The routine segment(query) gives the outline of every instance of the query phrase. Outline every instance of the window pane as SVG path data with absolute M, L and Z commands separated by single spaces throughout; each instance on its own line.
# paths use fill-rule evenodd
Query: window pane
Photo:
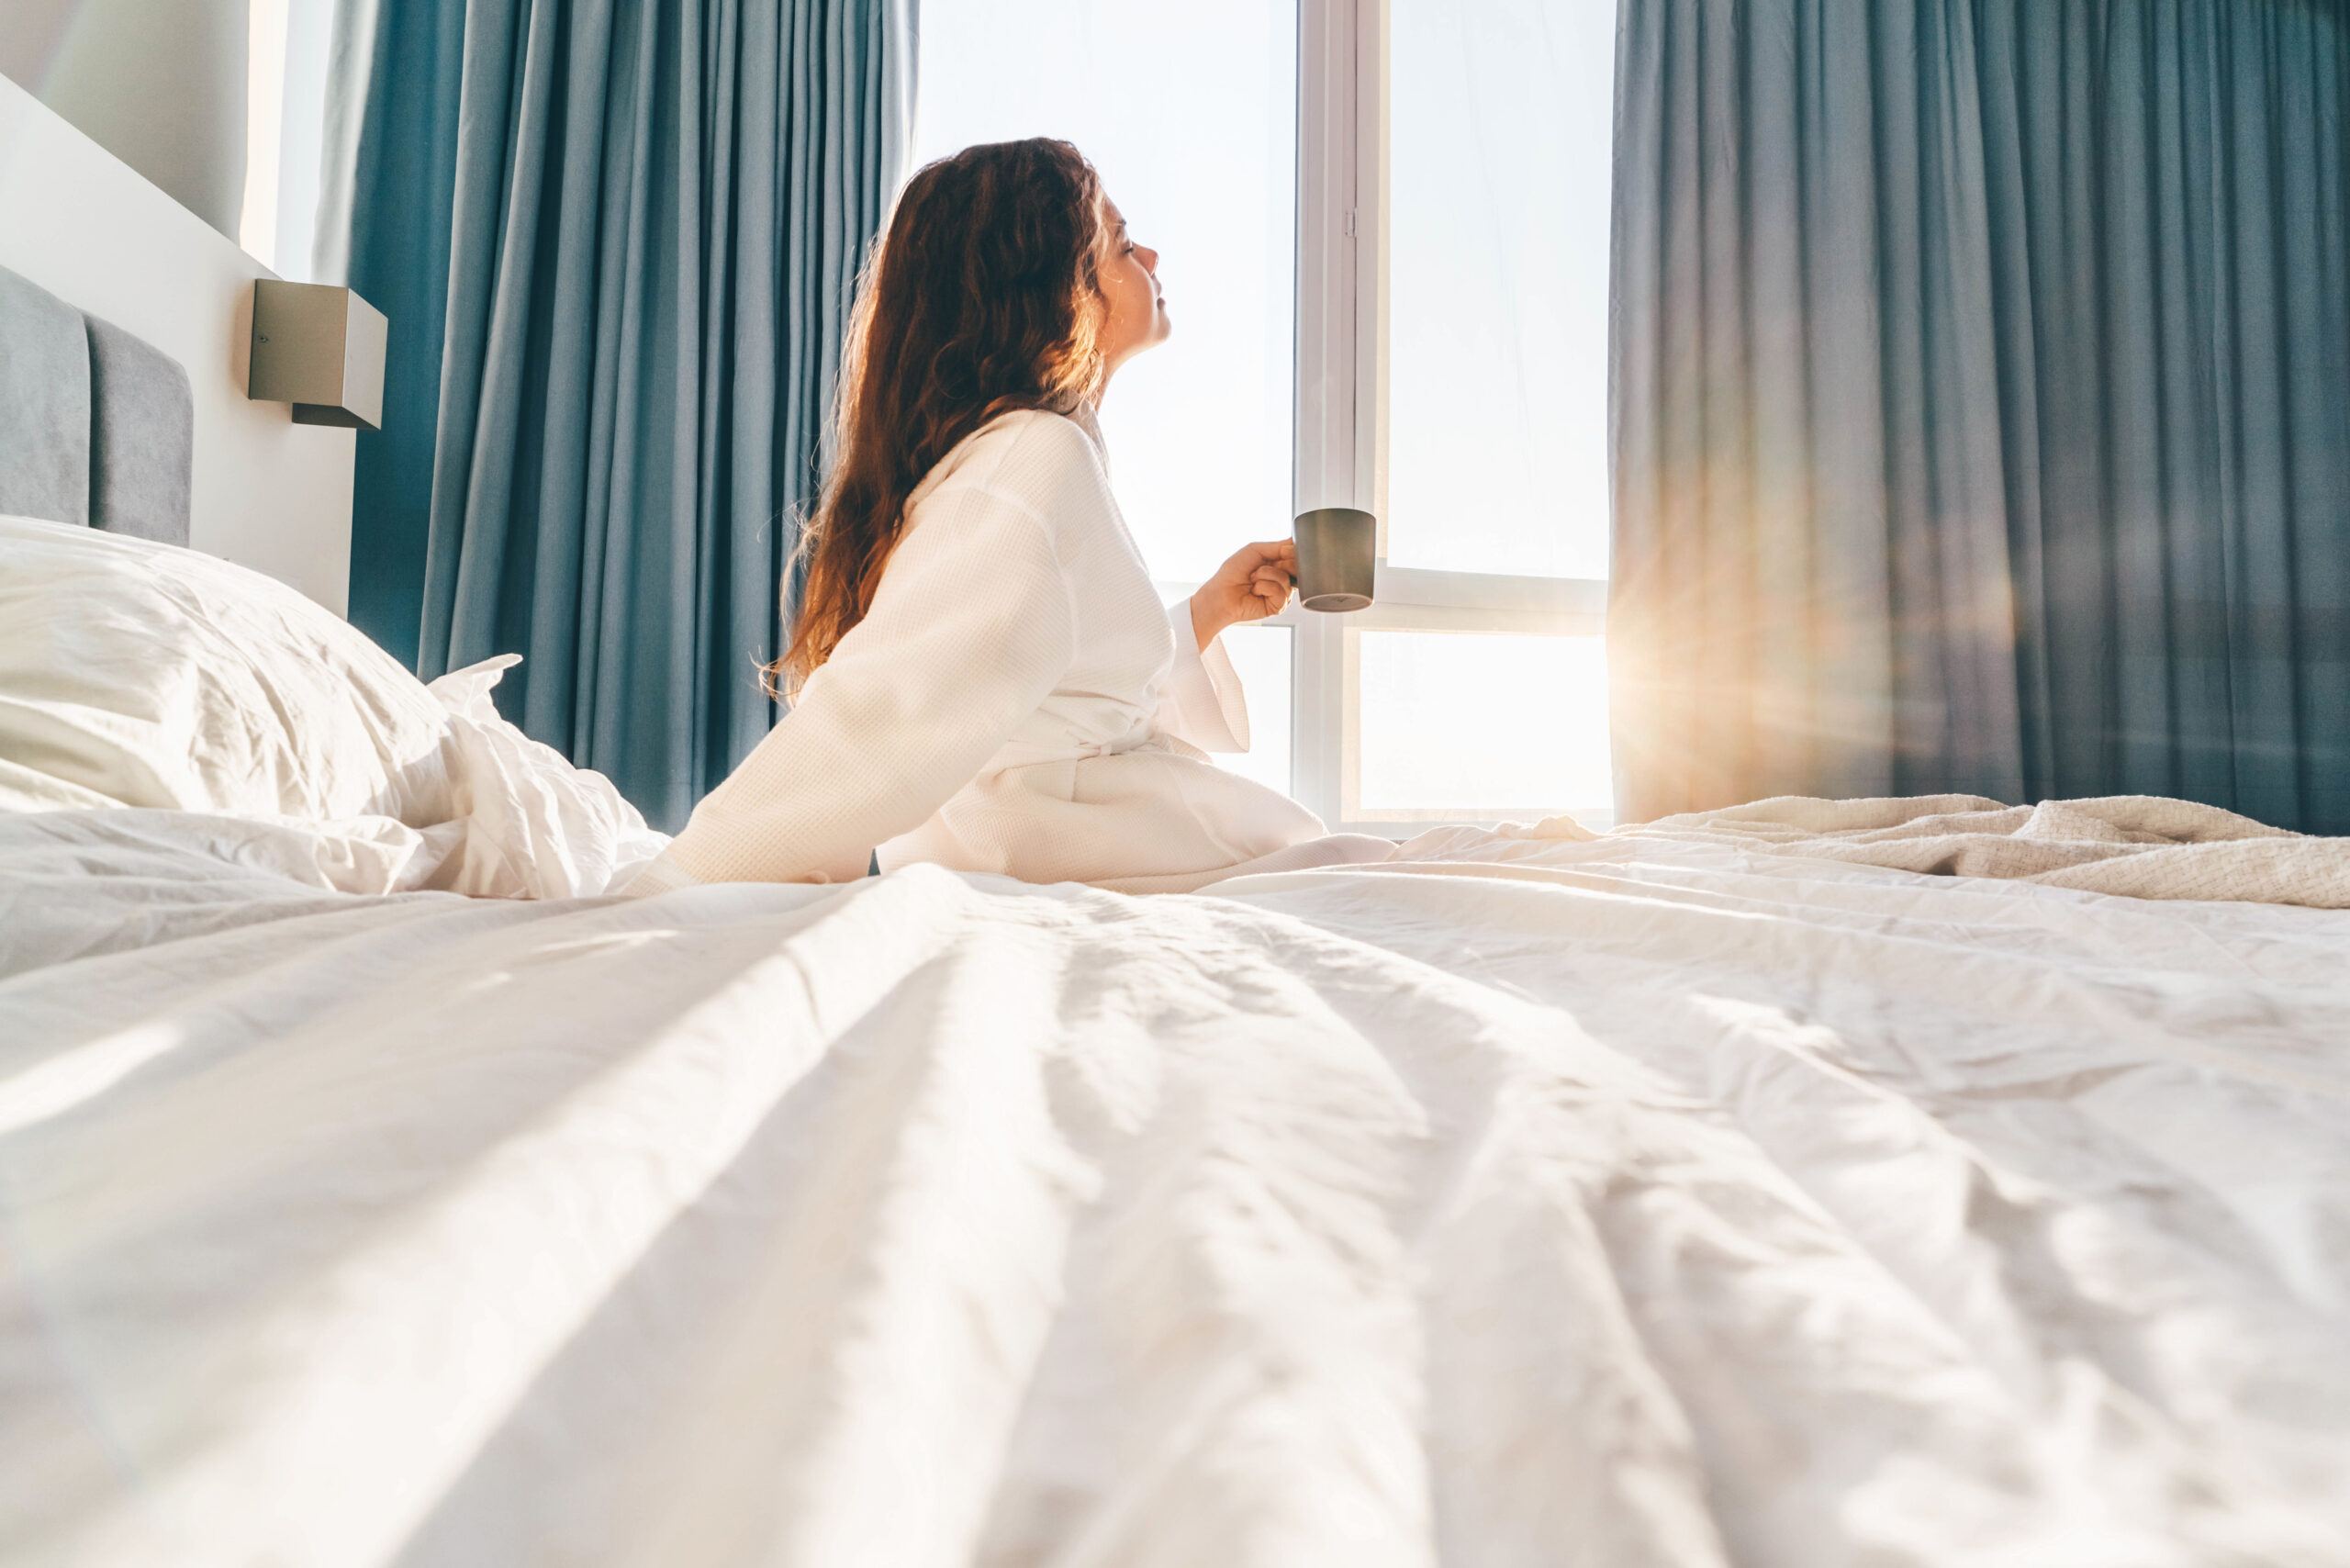
M 1284 626 L 1234 626 L 1221 634 L 1225 646 L 1244 685 L 1249 718 L 1252 748 L 1248 754 L 1212 754 L 1214 762 L 1285 795 L 1292 793 L 1292 703 L 1293 640 L 1291 629 Z
M 1606 575 L 1608 516 L 1606 370 L 1615 0 L 1392 0 L 1388 559 L 1403 566 L 1600 578 Z
M 1358 633 L 1360 804 L 1364 812 L 1530 816 L 1568 811 L 1613 822 L 1605 652 L 1602 638 L 1405 632 Z
M 1174 337 L 1121 369 L 1102 409 L 1119 502 L 1157 578 L 1203 580 L 1242 542 L 1286 537 L 1290 527 L 1294 202 L 1295 9 L 1282 0 L 1192 0 L 1182 6 L 1142 5 L 1134 0 L 923 0 L 916 158 L 923 162 L 975 143 L 1047 134 L 1071 140 L 1093 162 L 1137 241 L 1157 250 Z

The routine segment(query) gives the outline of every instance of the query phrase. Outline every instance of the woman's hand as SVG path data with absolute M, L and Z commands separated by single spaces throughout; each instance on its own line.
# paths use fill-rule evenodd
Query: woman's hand
M 1293 591 L 1296 565 L 1294 543 L 1289 540 L 1248 543 L 1234 554 L 1191 599 L 1192 619 L 1197 644 L 1203 651 L 1223 630 L 1233 624 L 1259 620 L 1281 611 Z

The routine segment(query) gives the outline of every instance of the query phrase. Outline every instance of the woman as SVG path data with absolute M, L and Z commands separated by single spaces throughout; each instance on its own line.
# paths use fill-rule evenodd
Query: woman
M 1392 846 L 1356 834 L 1325 838 L 1319 819 L 1282 796 L 1204 761 L 1203 751 L 1247 749 L 1246 704 L 1217 636 L 1226 626 L 1278 612 L 1291 594 L 1294 548 L 1286 542 L 1245 544 L 1189 601 L 1166 610 L 1113 498 L 1094 408 L 1117 368 L 1169 334 L 1152 252 L 1133 243 L 1091 167 L 1069 143 L 1041 139 L 972 148 L 923 168 L 907 185 L 861 293 L 843 369 L 836 462 L 809 530 L 806 580 L 791 642 L 777 670 L 793 690 L 790 710 L 629 891 L 653 892 L 701 880 L 838 880 L 920 860 L 1036 881 L 1081 880 L 1133 891 L 1181 890 L 1245 870 L 1388 857 Z

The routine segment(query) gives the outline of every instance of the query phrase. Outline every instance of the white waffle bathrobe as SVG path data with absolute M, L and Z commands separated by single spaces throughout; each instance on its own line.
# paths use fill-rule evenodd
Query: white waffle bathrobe
M 694 881 L 839 880 L 864 875 L 873 850 L 884 870 L 919 860 L 1039 882 L 1080 880 L 1140 890 L 1183 890 L 1245 868 L 1385 857 L 1380 841 L 1323 840 L 1320 820 L 1283 796 L 1203 760 L 1204 750 L 1246 751 L 1248 739 L 1244 694 L 1219 642 L 1199 651 L 1186 602 L 1166 610 L 1114 501 L 1096 431 L 1060 415 L 1025 410 L 998 418 L 952 450 L 911 496 L 906 532 L 887 566 L 870 611 L 807 682 L 792 709 L 730 778 L 701 802 L 680 837 L 628 890 L 646 894 Z

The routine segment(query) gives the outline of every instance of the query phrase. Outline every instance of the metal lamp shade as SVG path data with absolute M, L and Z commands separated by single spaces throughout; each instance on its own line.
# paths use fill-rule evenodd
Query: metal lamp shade
M 374 430 L 380 428 L 387 321 L 382 314 L 347 287 L 256 280 L 248 390 L 250 399 L 289 402 L 293 422 Z

